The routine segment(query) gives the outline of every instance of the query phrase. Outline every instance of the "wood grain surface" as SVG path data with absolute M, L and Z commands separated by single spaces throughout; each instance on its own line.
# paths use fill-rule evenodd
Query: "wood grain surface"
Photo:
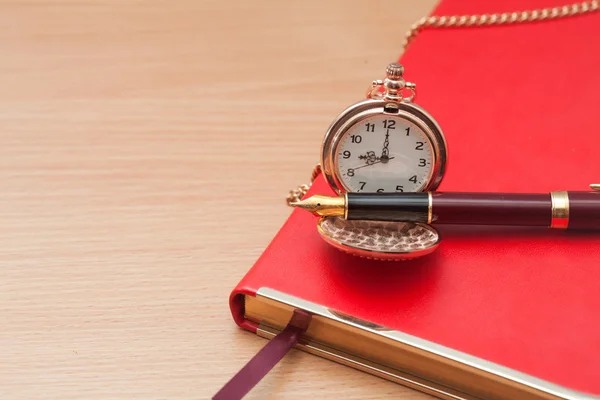
M 209 399 L 266 341 L 235 327 L 227 305 L 229 292 L 257 258 L 289 214 L 282 198 L 292 186 L 306 181 L 317 159 L 322 135 L 333 118 L 349 104 L 361 99 L 370 81 L 381 77 L 386 64 L 398 58 L 404 30 L 413 22 L 430 11 L 436 1 L 385 0 L 372 2 L 312 1 L 37 1 L 0 1 L 0 301 L 0 399 Z M 426 395 L 308 354 L 293 351 L 247 398 L 426 399 Z

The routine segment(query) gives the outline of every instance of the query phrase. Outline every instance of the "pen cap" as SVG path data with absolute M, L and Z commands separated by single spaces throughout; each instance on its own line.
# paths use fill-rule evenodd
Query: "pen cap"
M 600 230 L 600 192 L 597 191 L 593 192 L 568 192 L 568 203 L 567 207 L 568 217 L 568 224 L 565 228 L 574 229 L 588 230 L 592 229 L 596 230 Z

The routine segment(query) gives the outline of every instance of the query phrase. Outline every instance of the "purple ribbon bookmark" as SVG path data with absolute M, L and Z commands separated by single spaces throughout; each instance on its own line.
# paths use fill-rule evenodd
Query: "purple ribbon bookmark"
M 230 381 L 226 383 L 223 387 L 213 398 L 213 400 L 237 400 L 243 398 L 287 353 L 299 340 L 308 327 L 311 319 L 311 315 L 303 310 L 295 310 L 288 324 L 283 331 L 270 340 Z

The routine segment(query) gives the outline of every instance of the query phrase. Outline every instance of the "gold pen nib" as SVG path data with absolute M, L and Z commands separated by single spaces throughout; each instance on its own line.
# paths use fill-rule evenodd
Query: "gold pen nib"
M 325 216 L 343 216 L 345 213 L 345 196 L 339 196 L 335 197 L 319 195 L 315 195 L 310 198 L 295 202 L 290 203 L 291 206 L 304 209 L 316 215 Z

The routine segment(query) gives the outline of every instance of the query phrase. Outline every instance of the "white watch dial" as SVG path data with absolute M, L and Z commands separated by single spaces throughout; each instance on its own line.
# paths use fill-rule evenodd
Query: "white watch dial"
M 354 192 L 413 192 L 422 190 L 427 184 L 431 178 L 433 167 L 435 163 L 433 147 L 428 137 L 419 126 L 400 116 L 380 114 L 361 120 L 347 130 L 338 143 L 335 156 L 335 165 L 341 182 L 347 191 Z

